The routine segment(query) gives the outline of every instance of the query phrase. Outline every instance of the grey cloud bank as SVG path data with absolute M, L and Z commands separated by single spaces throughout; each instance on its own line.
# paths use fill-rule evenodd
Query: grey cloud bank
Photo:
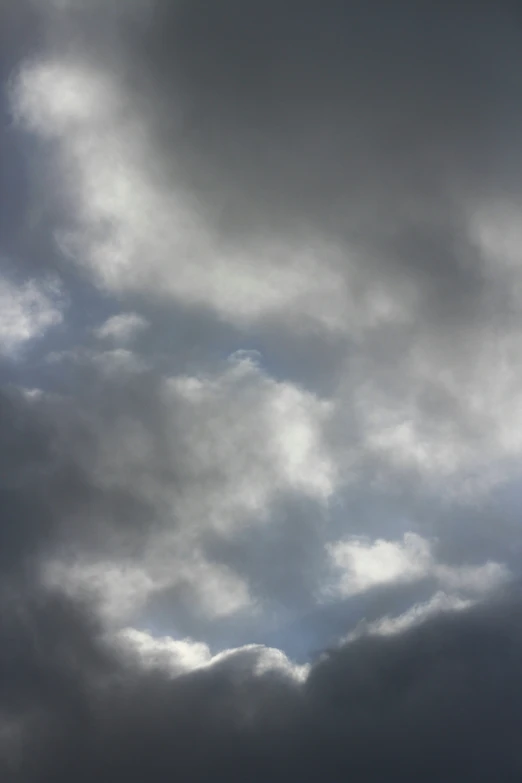
M 289 778 L 340 780 L 352 775 L 367 781 L 384 776 L 404 780 L 488 780 L 497 775 L 503 780 L 519 780 L 521 763 L 517 729 L 521 706 L 519 697 L 520 615 L 518 600 L 488 607 L 473 613 L 437 619 L 404 634 L 386 638 L 367 638 L 330 653 L 312 668 L 304 682 L 281 660 L 262 649 L 238 650 L 188 674 L 170 675 L 167 666 L 151 666 L 122 654 L 122 649 L 99 643 L 76 609 L 55 597 L 44 603 L 26 601 L 22 612 L 11 607 L 9 621 L 3 625 L 2 636 L 15 637 L 19 645 L 14 653 L 12 642 L 2 644 L 3 692 L 11 712 L 1 738 L 7 749 L 6 780 L 78 780 L 126 778 L 158 780 L 176 776 L 194 780 L 210 780 L 221 774 L 233 779 Z M 192 661 L 201 667 L 203 651 L 194 651 Z M 165 653 L 165 643 L 157 642 L 157 648 Z

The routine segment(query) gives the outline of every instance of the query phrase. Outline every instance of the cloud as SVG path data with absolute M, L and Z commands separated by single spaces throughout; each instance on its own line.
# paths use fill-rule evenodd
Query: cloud
M 280 780 L 520 780 L 519 727 L 520 604 L 519 600 L 522 306 L 518 217 L 520 206 L 519 10 L 508 0 L 464 11 L 446 0 L 430 7 L 413 3 L 247 0 L 13 2 L 0 32 L 0 73 L 6 82 L 0 194 L 10 194 L 0 233 L 0 353 L 7 359 L 0 369 L 0 775 L 10 783 L 103 779 Z
M 384 616 L 373 622 L 363 622 L 342 641 L 344 644 L 355 640 L 367 634 L 386 635 L 402 633 L 423 623 L 430 618 L 445 612 L 453 612 L 468 609 L 477 602 L 472 599 L 466 599 L 449 595 L 442 591 L 437 591 L 428 601 L 416 604 L 402 614 L 394 617 Z
M 172 551 L 161 560 L 158 555 L 143 560 L 127 561 L 95 559 L 80 561 L 77 557 L 71 561 L 58 560 L 45 562 L 42 571 L 42 582 L 49 588 L 62 591 L 66 595 L 76 598 L 86 597 L 96 606 L 101 617 L 112 627 L 117 627 L 128 620 L 142 616 L 149 603 L 154 597 L 165 593 L 175 599 L 177 590 L 188 586 L 193 604 L 205 617 L 213 619 L 225 617 L 245 609 L 254 612 L 255 608 L 247 586 L 239 577 L 224 566 L 206 561 L 195 553 L 191 555 L 189 560 Z
M 210 525 L 226 533 L 252 515 L 262 518 L 271 501 L 280 492 L 301 492 L 318 501 L 327 501 L 336 486 L 336 467 L 323 432 L 331 414 L 330 404 L 291 384 L 276 382 L 248 360 L 241 360 L 225 367 L 221 373 L 207 375 L 167 377 L 144 387 L 146 405 L 155 403 L 159 421 L 151 421 L 146 407 L 135 412 L 113 411 L 111 403 L 100 420 L 100 410 L 93 410 L 91 415 L 98 417 L 95 463 L 89 467 L 97 481 L 105 486 L 130 487 L 163 508 L 162 513 L 170 516 L 174 498 L 177 518 L 185 518 L 193 532 Z
M 130 628 L 126 628 L 118 632 L 117 641 L 128 655 L 137 657 L 139 664 L 145 668 L 156 668 L 166 673 L 170 673 L 174 676 L 187 671 L 191 671 L 209 663 L 212 657 L 208 645 L 190 640 L 177 641 L 170 637 L 156 638 L 145 632 Z
M 126 343 L 132 340 L 138 334 L 149 327 L 148 321 L 136 313 L 122 313 L 111 317 L 100 326 L 94 330 L 94 335 L 100 339 L 109 339 L 121 343 Z
M 168 600 L 173 610 L 185 603 L 198 623 L 257 610 L 258 597 L 238 559 L 225 561 L 211 551 L 215 541 L 233 542 L 240 531 L 271 526 L 272 509 L 285 500 L 304 497 L 322 513 L 336 489 L 338 478 L 334 456 L 330 452 L 325 430 L 331 417 L 331 404 L 287 382 L 278 382 L 243 355 L 223 363 L 218 371 L 197 376 L 162 376 L 140 367 L 137 360 L 107 364 L 108 355 L 81 351 L 72 353 L 73 380 L 67 395 L 22 393 L 11 401 L 20 418 L 42 429 L 46 455 L 50 449 L 53 458 L 38 457 L 25 482 L 37 508 L 39 492 L 46 498 L 39 512 L 49 514 L 51 531 L 39 569 L 44 584 L 75 598 L 86 597 L 94 603 L 104 620 L 115 625 L 144 616 L 153 602 Z M 60 355 L 47 366 L 61 368 L 65 357 Z M 11 449 L 22 448 L 13 432 Z
M 292 248 L 274 240 L 273 245 L 241 249 L 222 245 L 175 183 L 162 185 L 148 163 L 154 156 L 142 119 L 132 116 L 124 91 L 105 73 L 68 61 L 33 63 L 20 73 L 13 91 L 14 112 L 19 121 L 45 139 L 57 140 L 57 164 L 76 210 L 77 230 L 62 230 L 58 239 L 65 253 L 92 271 L 98 284 L 112 292 L 139 291 L 210 307 L 226 319 L 241 324 L 278 312 L 294 302 L 298 315 L 318 320 L 336 329 L 342 324 L 344 304 L 343 283 L 334 272 L 326 275 L 320 262 L 321 248 L 315 249 L 300 241 Z
M 65 258 L 89 273 L 101 290 L 209 312 L 239 329 L 264 329 L 269 322 L 295 335 L 320 334 L 319 349 L 307 356 L 311 376 L 321 353 L 330 351 L 332 335 L 342 340 L 343 366 L 336 365 L 338 408 L 346 413 L 346 442 L 362 437 L 363 459 L 394 465 L 392 471 L 416 473 L 442 493 L 472 494 L 495 481 L 492 463 L 518 454 L 520 443 L 504 411 L 520 409 L 518 358 L 520 305 L 517 264 L 498 263 L 502 242 L 492 240 L 506 220 L 513 226 L 519 200 L 513 178 L 495 157 L 497 134 L 503 137 L 505 158 L 516 151 L 519 113 L 509 109 L 511 63 L 518 60 L 509 22 L 513 10 L 469 18 L 447 3 L 420 12 L 405 2 L 393 15 L 378 1 L 374 12 L 359 6 L 351 14 L 333 1 L 326 10 L 309 0 L 293 35 L 293 14 L 275 3 L 251 1 L 243 8 L 230 1 L 209 13 L 202 3 L 141 4 L 140 16 L 120 5 L 80 7 L 49 18 L 49 45 L 22 65 L 12 83 L 12 106 L 19 123 L 43 143 L 59 173 L 51 190 L 63 209 L 54 229 Z M 105 37 L 92 36 L 103 13 Z
M 305 671 L 299 671 L 281 653 L 258 646 L 228 651 L 214 657 L 203 643 L 158 638 L 127 628 L 113 640 L 96 636 L 80 610 L 54 597 L 26 604 L 23 616 L 11 609 L 1 633 L 28 642 L 28 627 L 36 643 L 27 645 L 20 656 L 6 656 L 6 644 L 1 645 L 6 701 L 2 738 L 11 770 L 32 783 L 51 775 L 59 782 L 72 774 L 97 775 L 102 780 L 116 774 L 134 781 L 146 773 L 152 781 L 179 765 L 197 780 L 209 780 L 218 773 L 234 780 L 261 773 L 281 781 L 289 775 L 314 778 L 320 772 L 329 779 L 356 774 L 363 780 L 386 774 L 414 781 L 420 774 L 457 779 L 483 779 L 500 771 L 506 780 L 516 780 L 520 762 L 514 729 L 520 710 L 517 685 L 520 640 L 518 599 L 503 598 L 487 607 L 436 614 L 411 629 L 391 634 L 366 634 L 326 654 Z M 52 638 L 42 635 L 51 618 L 59 632 Z
M 435 556 L 432 543 L 418 534 L 406 533 L 401 541 L 388 541 L 380 539 L 373 541 L 354 539 L 336 542 L 327 546 L 327 550 L 333 565 L 340 573 L 339 582 L 329 589 L 342 596 L 350 596 L 379 585 L 414 582 L 433 577 L 443 588 L 453 590 L 480 594 L 496 588 L 509 579 L 509 572 L 502 564 L 491 562 L 478 566 L 450 566 L 438 563 Z
M 310 670 L 310 665 L 296 666 L 280 650 L 259 645 L 251 645 L 241 648 L 226 650 L 213 657 L 207 645 L 187 639 L 181 641 L 175 640 L 170 637 L 156 638 L 147 633 L 131 628 L 126 628 L 118 632 L 116 641 L 128 655 L 135 657 L 143 668 L 153 668 L 164 674 L 174 676 L 206 667 L 219 667 L 230 662 L 232 668 L 239 667 L 248 675 L 261 676 L 267 672 L 276 671 L 300 683 L 305 680 Z
M 44 358 L 48 365 L 68 363 L 81 367 L 89 367 L 96 368 L 103 376 L 108 377 L 124 373 L 141 373 L 148 368 L 146 362 L 130 350 L 122 348 L 100 351 L 82 348 L 77 348 L 60 351 L 52 351 Z
M 43 336 L 48 329 L 62 322 L 64 305 L 60 287 L 57 283 L 50 281 L 39 282 L 35 280 L 31 280 L 19 285 L 5 278 L 0 278 L 0 355 L 9 356 L 15 354 L 17 350 L 30 341 Z
M 496 262 L 503 253 L 497 227 L 517 213 L 518 193 L 500 160 L 485 169 L 496 133 L 506 135 L 504 150 L 516 148 L 518 112 L 507 118 L 511 59 L 517 59 L 508 22 L 512 11 L 469 18 L 446 3 L 422 12 L 401 4 L 393 18 L 380 2 L 375 13 L 358 6 L 351 15 L 334 1 L 324 10 L 311 0 L 299 14 L 298 35 L 292 35 L 291 13 L 274 3 L 222 4 L 207 22 L 208 9 L 200 3 L 142 5 L 139 18 L 118 4 L 79 8 L 50 18 L 50 45 L 22 66 L 12 84 L 12 108 L 19 122 L 44 144 L 60 177 L 54 177 L 54 195 L 63 209 L 54 229 L 64 256 L 89 274 L 102 291 L 207 311 L 242 330 L 278 322 L 280 331 L 322 334 L 320 351 L 328 351 L 332 334 L 343 339 L 346 367 L 337 367 L 339 408 L 347 413 L 346 441 L 353 441 L 352 422 L 364 435 L 362 449 L 369 459 L 393 464 L 394 471 L 418 473 L 440 491 L 472 494 L 494 481 L 492 463 L 516 455 L 520 445 L 504 411 L 520 409 L 518 359 L 520 302 L 517 265 Z M 92 31 L 103 12 L 107 37 L 94 40 Z M 485 62 L 495 63 L 493 82 L 482 77 Z M 507 92 L 502 102 L 492 82 Z M 320 360 L 309 355 L 310 368 Z
M 68 565 L 62 561 L 48 562 L 44 564 L 42 582 L 50 589 L 61 590 L 64 594 L 79 598 L 86 595 L 95 603 L 100 604 L 100 614 L 110 622 L 122 623 L 126 617 L 131 616 L 145 604 L 157 586 L 146 570 L 133 564 L 119 564 L 109 561 L 96 560 L 95 562 L 82 564 L 77 562 Z

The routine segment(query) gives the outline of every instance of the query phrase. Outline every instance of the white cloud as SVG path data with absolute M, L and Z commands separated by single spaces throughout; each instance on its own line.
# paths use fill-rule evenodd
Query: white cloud
M 228 616 L 248 607 L 251 612 L 255 610 L 248 588 L 244 581 L 225 566 L 207 561 L 195 551 L 183 552 L 181 547 L 173 546 L 162 547 L 151 541 L 150 551 L 132 560 L 76 558 L 68 561 L 57 559 L 43 563 L 41 576 L 44 584 L 53 589 L 58 588 L 70 596 L 76 598 L 86 597 L 96 605 L 100 615 L 109 625 L 118 627 L 134 618 L 145 608 L 152 597 L 166 591 L 171 591 L 173 606 L 175 601 L 173 589 L 178 588 L 189 588 L 194 611 L 208 618 L 214 619 Z
M 327 550 L 333 566 L 340 574 L 339 579 L 327 590 L 335 595 L 347 597 L 380 585 L 408 583 L 427 578 L 435 578 L 444 589 L 474 594 L 486 593 L 506 582 L 510 575 L 508 569 L 500 563 L 491 562 L 478 566 L 451 566 L 438 563 L 434 556 L 431 543 L 426 539 L 414 533 L 406 533 L 402 540 L 396 541 L 357 539 L 351 539 L 327 545 Z
M 195 205 L 174 185 L 162 186 L 150 167 L 151 156 L 147 140 L 147 127 L 129 109 L 124 93 L 114 79 L 71 61 L 51 60 L 28 64 L 19 77 L 12 96 L 15 113 L 26 127 L 44 138 L 57 140 L 62 180 L 68 188 L 82 229 L 62 233 L 60 241 L 64 251 L 79 263 L 88 266 L 100 286 L 112 291 L 148 292 L 210 307 L 228 320 L 244 324 L 291 306 L 302 316 L 336 329 L 344 324 L 345 298 L 343 279 L 324 266 L 325 246 L 312 250 L 308 238 L 290 247 L 267 241 L 261 246 L 242 249 L 225 247 L 202 222 Z
M 224 363 L 222 373 L 164 378 L 151 385 L 143 408 L 111 407 L 105 412 L 102 399 L 79 415 L 76 402 L 70 412 L 80 428 L 86 427 L 88 447 L 74 453 L 87 482 L 101 491 L 129 496 L 149 510 L 150 522 L 141 535 L 140 549 L 131 562 L 123 562 L 107 539 L 106 555 L 94 562 L 86 549 L 85 558 L 51 564 L 45 578 L 73 593 L 87 593 L 98 603 L 101 613 L 112 622 L 121 622 L 145 608 L 152 597 L 169 590 L 175 596 L 189 595 L 193 613 L 209 618 L 228 616 L 245 610 L 256 611 L 256 596 L 252 596 L 246 579 L 222 563 L 210 561 L 204 552 L 208 535 L 229 538 L 246 525 L 269 524 L 274 502 L 290 493 L 306 496 L 323 508 L 337 487 L 337 468 L 323 432 L 331 417 L 331 404 L 291 384 L 275 381 L 248 358 Z M 90 530 L 89 507 L 79 509 L 76 524 Z M 130 375 L 128 382 L 140 386 L 140 401 L 145 390 L 139 378 Z M 109 396 L 112 380 L 104 371 L 105 395 Z M 75 449 L 66 427 L 63 432 L 66 447 Z M 125 526 L 118 526 L 115 533 L 125 543 Z M 60 413 L 59 425 L 69 418 Z
M 246 582 L 226 566 L 210 562 L 196 552 L 192 552 L 185 557 L 178 551 L 165 564 L 165 569 L 169 571 L 175 570 L 176 574 L 173 583 L 186 584 L 191 591 L 192 598 L 199 611 L 211 618 L 219 618 L 229 616 L 247 608 L 252 615 L 255 610 L 255 605 Z
M 117 647 L 125 654 L 135 659 L 145 668 L 153 669 L 158 668 L 175 676 L 184 672 L 193 670 L 209 664 L 212 658 L 209 648 L 206 644 L 188 639 L 176 640 L 169 636 L 161 637 L 155 637 L 146 632 L 130 627 L 119 630 L 114 638 Z
M 140 333 L 149 327 L 148 321 L 137 313 L 129 312 L 131 313 L 122 313 L 111 317 L 104 322 L 101 326 L 97 327 L 94 331 L 95 336 L 100 339 L 109 339 L 115 342 L 126 343 L 130 341 Z
M 280 494 L 298 492 L 320 503 L 326 503 L 336 489 L 338 478 L 334 456 L 330 452 L 325 433 L 332 411 L 330 403 L 290 383 L 277 382 L 247 359 L 226 365 L 222 373 L 203 376 L 177 376 L 164 379 L 160 386 L 159 399 L 150 400 L 155 413 L 161 420 L 160 431 L 152 429 L 147 419 L 121 412 L 107 420 L 97 412 L 92 426 L 98 432 L 96 457 L 87 467 L 98 486 L 129 488 L 154 506 L 163 520 L 173 519 L 186 531 L 196 535 L 209 528 L 226 534 L 249 520 L 267 518 L 271 504 Z
M 60 289 L 57 283 L 49 281 L 39 282 L 35 280 L 30 280 L 20 285 L 14 283 L 4 278 L 0 278 L 0 355 L 12 355 L 24 344 L 33 339 L 43 336 L 49 328 L 62 322 L 63 316 L 63 302 Z
M 77 560 L 68 563 L 60 560 L 54 560 L 44 564 L 42 573 L 43 583 L 50 588 L 58 588 L 73 598 L 87 597 L 95 602 L 104 620 L 112 624 L 125 622 L 143 608 L 153 593 L 161 587 L 144 568 L 135 563 L 100 560 L 95 561 Z
M 122 652 L 133 657 L 145 668 L 158 668 L 174 676 L 203 667 L 218 666 L 232 661 L 236 670 L 241 670 L 241 664 L 256 675 L 261 675 L 268 671 L 277 671 L 291 679 L 302 682 L 306 679 L 310 670 L 310 665 L 298 665 L 291 661 L 281 650 L 260 645 L 251 645 L 225 650 L 213 657 L 207 645 L 190 639 L 176 640 L 169 636 L 155 637 L 146 632 L 129 627 L 118 632 L 113 639 Z
M 432 559 L 429 542 L 414 534 L 405 534 L 403 541 L 398 542 L 381 540 L 373 542 L 357 539 L 336 542 L 327 546 L 327 551 L 334 566 L 342 572 L 339 583 L 334 587 L 335 591 L 344 596 L 353 595 L 378 585 L 392 583 L 414 581 L 427 575 L 431 567 Z
M 464 598 L 438 591 L 428 601 L 416 604 L 404 613 L 394 617 L 386 616 L 374 622 L 361 622 L 355 630 L 342 639 L 340 643 L 347 643 L 367 634 L 387 636 L 402 633 L 413 627 L 422 623 L 429 618 L 444 612 L 462 611 L 473 606 L 476 600 Z
M 204 222 L 197 205 L 175 180 L 165 183 L 165 173 L 154 169 L 155 158 L 145 117 L 135 114 L 117 77 L 70 58 L 64 59 L 55 56 L 25 65 L 11 94 L 17 119 L 38 136 L 56 142 L 57 165 L 61 171 L 61 181 L 75 214 L 74 228 L 61 231 L 58 238 L 64 254 L 89 270 L 100 287 L 116 293 L 129 292 L 174 298 L 182 303 L 209 307 L 225 319 L 241 326 L 267 317 L 287 320 L 296 331 L 319 325 L 326 330 L 359 332 L 384 324 L 409 322 L 416 295 L 412 286 L 392 281 L 387 287 L 364 276 L 365 263 L 354 250 L 351 259 L 328 239 L 306 232 L 281 241 L 272 236 L 240 245 L 227 243 Z
M 349 456 L 362 463 L 366 460 L 381 466 L 380 478 L 385 482 L 399 473 L 414 475 L 430 490 L 436 490 L 438 497 L 467 502 L 471 498 L 476 501 L 500 481 L 510 477 L 517 468 L 515 462 L 522 449 L 522 335 L 515 326 L 497 332 L 487 323 L 475 325 L 472 335 L 454 337 L 461 342 L 453 354 L 448 346 L 423 336 L 411 340 L 403 354 L 392 367 L 383 365 L 378 368 L 362 359 L 360 369 L 352 372 L 340 386 L 336 397 L 340 429 L 345 416 L 349 427 L 355 417 L 361 436 Z
M 166 405 L 176 407 L 182 425 L 171 440 L 184 452 L 184 471 L 190 475 L 209 478 L 209 506 L 202 514 L 209 517 L 221 529 L 233 526 L 235 520 L 250 514 L 263 514 L 272 500 L 280 493 L 291 491 L 303 493 L 316 501 L 326 501 L 334 492 L 338 479 L 335 460 L 328 447 L 324 432 L 332 413 L 331 404 L 292 384 L 273 380 L 249 359 L 235 362 L 219 376 L 172 378 L 165 383 L 164 398 Z

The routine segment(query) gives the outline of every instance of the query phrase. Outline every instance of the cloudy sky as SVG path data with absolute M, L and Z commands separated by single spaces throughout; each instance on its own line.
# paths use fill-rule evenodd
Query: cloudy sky
M 522 458 L 522 12 L 514 1 L 476 3 L 348 0 L 0 0 L 0 777 L 8 783 L 207 781 L 517 781 L 522 780 L 522 600 Z

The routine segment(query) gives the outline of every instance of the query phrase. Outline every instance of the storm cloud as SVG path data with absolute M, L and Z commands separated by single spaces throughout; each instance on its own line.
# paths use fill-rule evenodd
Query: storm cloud
M 352 775 L 366 781 L 386 776 L 406 780 L 490 780 L 495 774 L 512 781 L 519 779 L 521 761 L 517 730 L 520 720 L 520 598 L 464 614 L 442 617 L 396 636 L 370 636 L 328 653 L 303 677 L 279 652 L 265 648 L 243 648 L 211 658 L 199 649 L 185 656 L 185 673 L 174 640 L 151 640 L 150 647 L 131 636 L 112 649 L 94 636 L 94 630 L 78 611 L 54 596 L 41 605 L 27 602 L 2 628 L 2 689 L 8 710 L 2 738 L 7 754 L 7 780 L 89 780 L 95 775 L 102 781 L 121 776 L 130 780 L 175 778 L 207 781 L 224 774 L 232 780 L 299 777 L 305 780 L 340 780 Z
M 520 780 L 520 655 L 520 458 L 522 451 L 522 281 L 520 261 L 522 16 L 517 4 L 502 0 L 465 9 L 454 3 L 204 0 L 6 0 L 0 11 L 1 141 L 0 200 L 0 762 L 4 779 L 18 783 L 93 779 L 282 779 Z

